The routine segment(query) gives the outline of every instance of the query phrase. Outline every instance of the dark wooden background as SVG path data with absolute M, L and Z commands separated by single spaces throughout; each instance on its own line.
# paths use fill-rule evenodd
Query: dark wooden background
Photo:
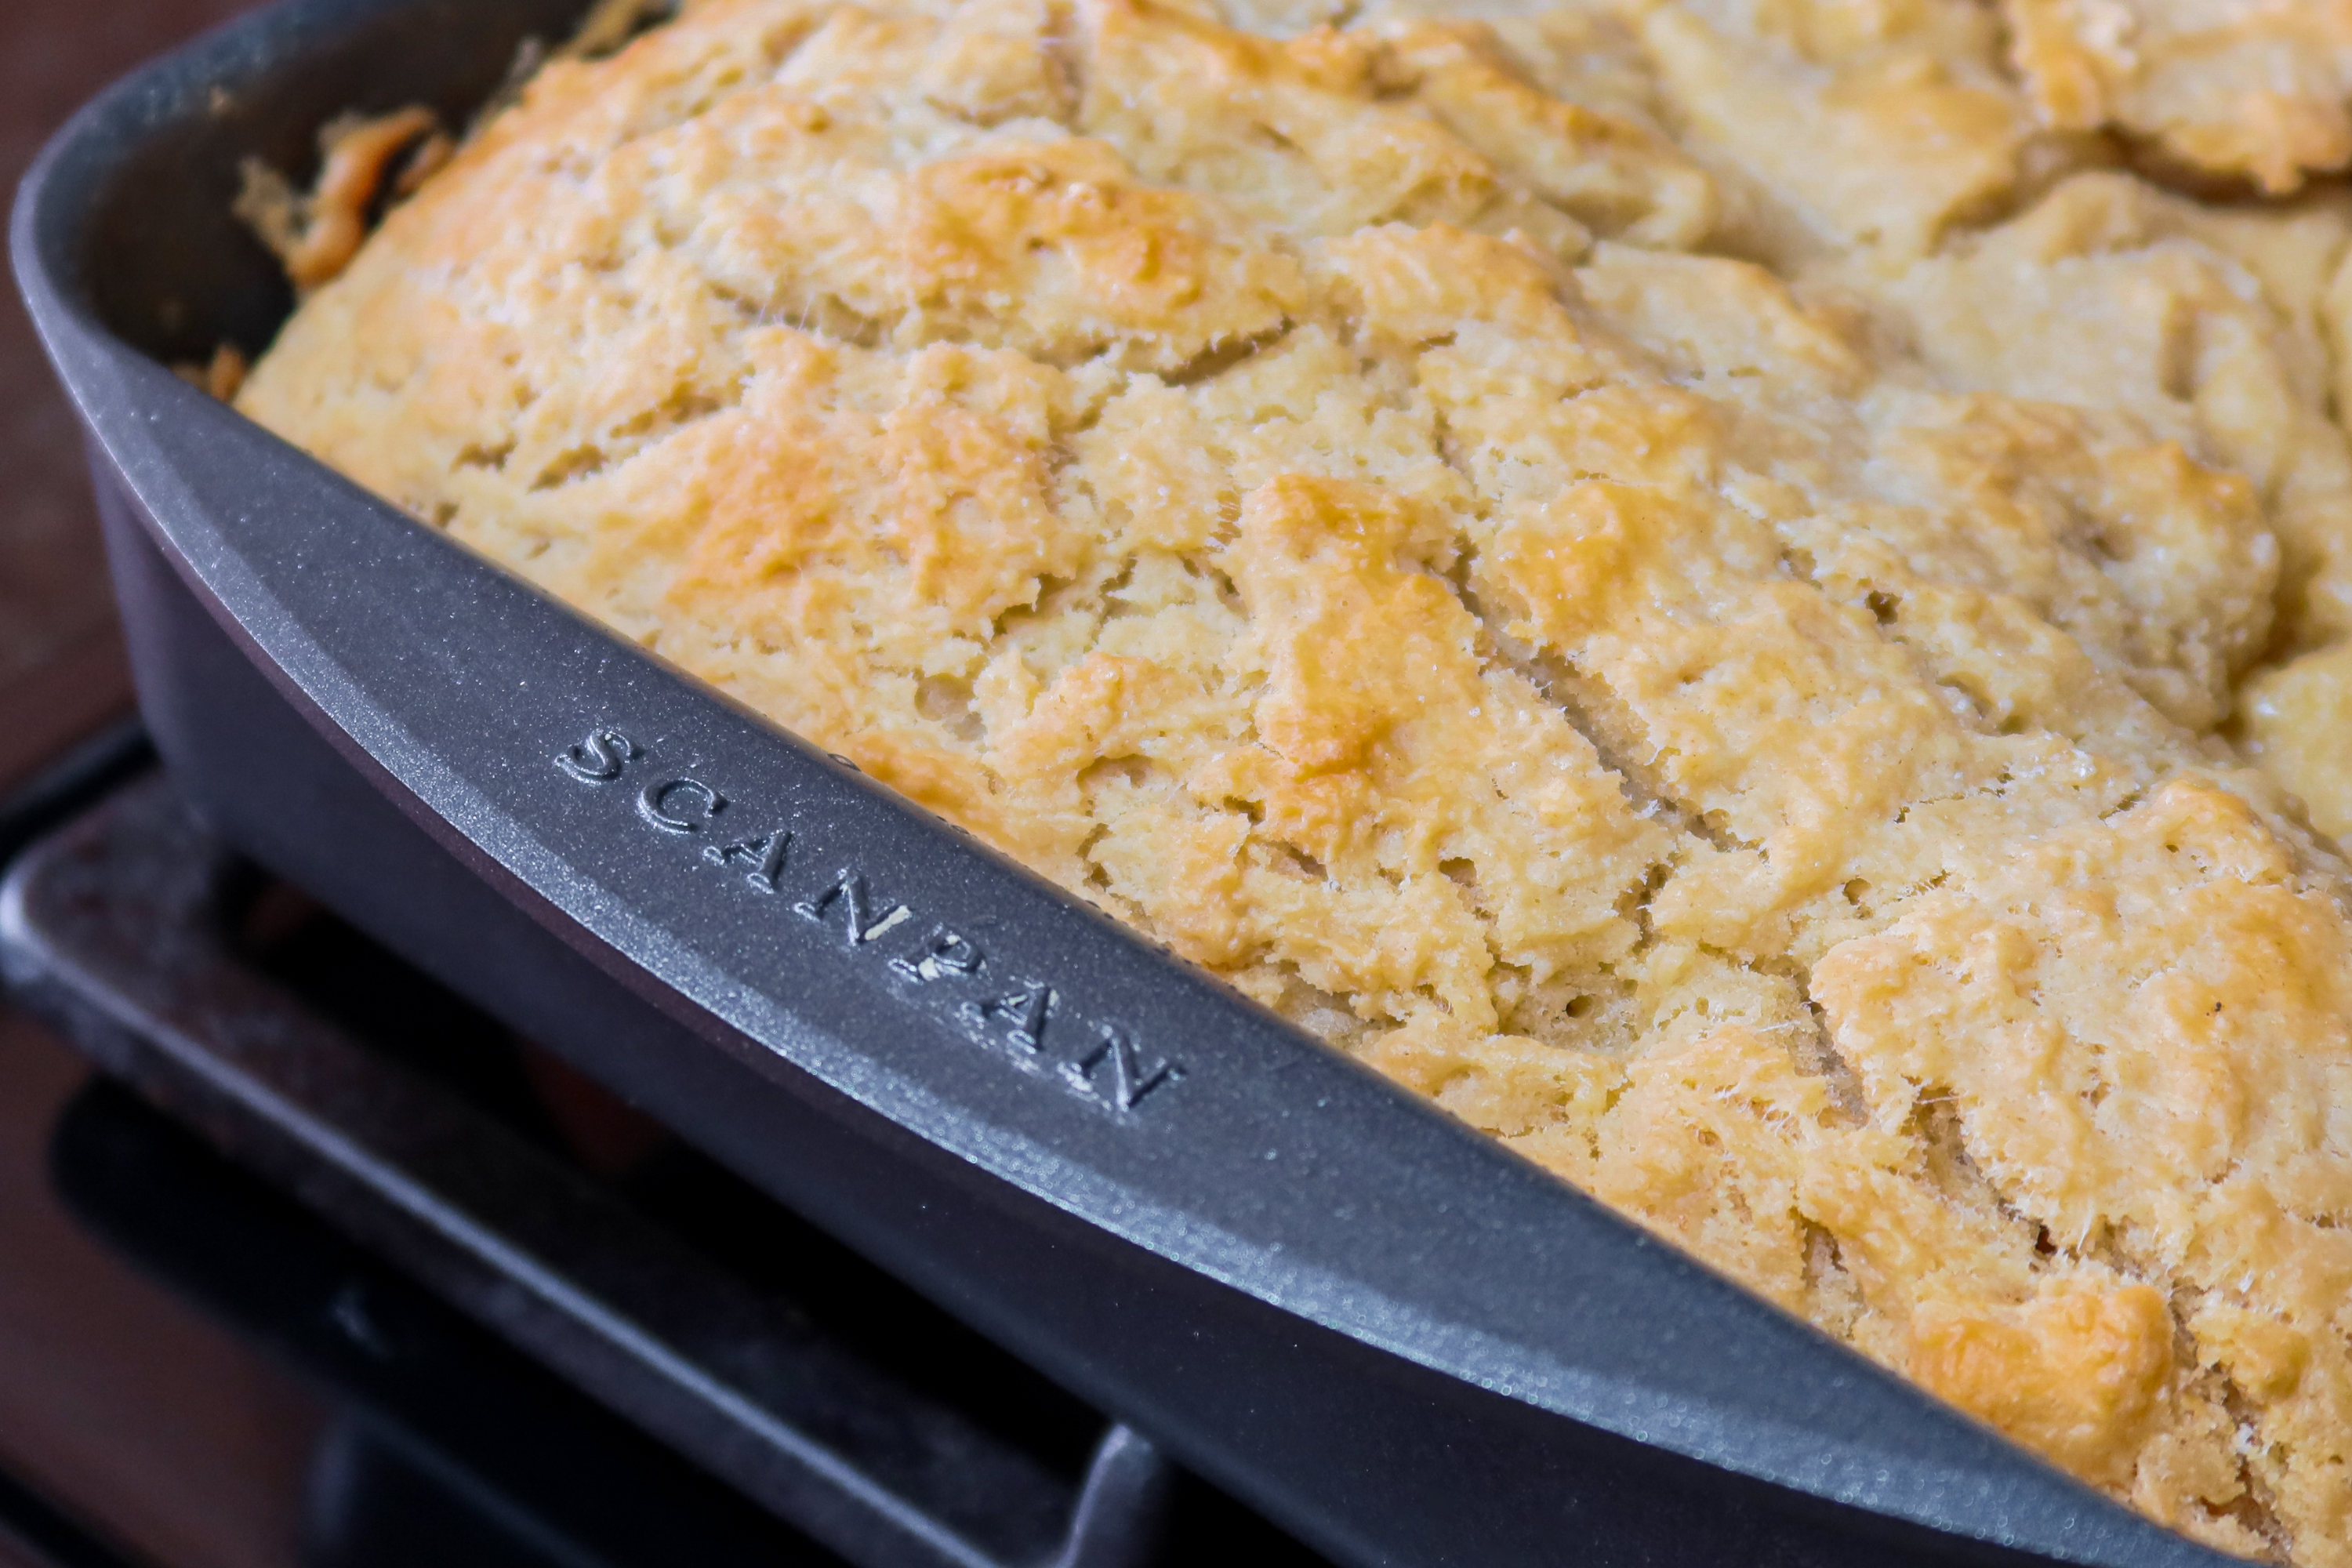
M 320 1413 L 290 1380 L 85 1239 L 52 1200 L 44 1171 L 48 1128 L 86 1069 L 30 1020 L 0 1005 L 0 1468 L 109 1533 L 135 1558 L 165 1568 L 294 1568 L 303 1472 Z M 0 792 L 62 746 L 126 710 L 130 700 L 73 421 L 10 286 L 0 291 Z M 126 68 L 245 7 L 238 0 L 0 0 L 0 184 L 11 192 L 47 133 L 83 100 Z M 0 1568 L 16 1568 L 1 1543 Z
M 0 302 L 0 787 L 125 703 L 128 695 L 86 489 L 79 434 L 11 286 Z M 126 68 L 243 8 L 237 0 L 0 0 L 0 187 L 12 192 L 45 138 L 79 102 Z

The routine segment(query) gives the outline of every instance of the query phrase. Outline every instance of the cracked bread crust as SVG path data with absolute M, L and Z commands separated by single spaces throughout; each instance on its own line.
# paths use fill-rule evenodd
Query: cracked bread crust
M 301 308 L 241 393 L 244 409 L 373 489 L 992 841 L 1772 1298 L 2165 1521 L 2229 1549 L 2316 1567 L 2352 1563 L 2351 1154 L 2352 897 L 2336 849 L 2233 743 L 2240 723 L 2282 775 L 2325 769 L 2352 607 L 2352 455 L 2328 412 L 2347 216 L 2337 202 L 2221 211 L 2104 167 L 2098 144 L 2043 128 L 1975 0 L 1647 4 L 1329 17 L 1276 0 L 1229 15 L 1149 0 L 705 0 L 606 60 L 558 59 Z
M 2074 131 L 2111 127 L 2148 143 L 2159 157 L 2188 171 L 2250 182 L 2269 195 L 2292 194 L 2311 174 L 2340 170 L 2352 161 L 2352 6 L 2342 0 L 2001 0 L 2014 59 L 2045 122 Z

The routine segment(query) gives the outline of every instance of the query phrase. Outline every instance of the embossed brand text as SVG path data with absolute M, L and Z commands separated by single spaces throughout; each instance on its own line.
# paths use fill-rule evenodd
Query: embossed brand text
M 880 894 L 861 868 L 838 862 L 808 863 L 805 827 L 777 820 L 736 822 L 741 809 L 705 779 L 660 768 L 657 759 L 615 727 L 601 726 L 552 758 L 559 770 L 585 784 L 603 786 L 627 782 L 636 818 L 658 836 L 709 839 L 697 858 L 713 871 L 733 871 L 759 895 L 783 895 L 782 907 L 800 919 L 835 930 L 847 950 L 871 955 L 911 1001 L 937 995 L 965 1037 L 1118 1117 L 1132 1117 L 1186 1077 L 1182 1065 L 1149 1050 L 1119 1023 L 1080 1017 L 1066 993 L 1044 977 L 1002 970 L 973 939 L 943 922 L 923 921 L 908 904 Z

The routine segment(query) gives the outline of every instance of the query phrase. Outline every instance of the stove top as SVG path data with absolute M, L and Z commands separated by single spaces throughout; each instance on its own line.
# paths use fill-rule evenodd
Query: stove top
M 139 763 L 135 734 L 87 752 L 19 814 L 48 822 L 103 794 L 20 856 L 0 910 L 0 964 L 15 994 L 103 1068 L 49 1124 L 47 1169 L 57 1195 L 82 1229 L 312 1388 L 322 1410 L 305 1461 L 294 1560 L 315 1568 L 403 1563 L 852 1563 L 869 1568 L 1131 1568 L 1245 1552 L 1256 1562 L 1315 1563 L 1312 1553 L 614 1099 L 219 845 L 154 773 L 114 784 Z M 110 1562 L 108 1521 L 76 1522 L 30 1489 L 0 1479 L 0 1524 L 54 1563 Z

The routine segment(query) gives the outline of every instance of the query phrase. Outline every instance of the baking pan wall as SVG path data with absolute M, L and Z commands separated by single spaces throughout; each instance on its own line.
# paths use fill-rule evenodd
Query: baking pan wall
M 68 126 L 19 194 L 12 245 L 26 298 L 86 424 L 145 716 L 180 784 L 226 836 L 1057 1377 L 1343 1562 L 1368 1563 L 2221 1563 L 2132 1516 L 1736 1288 L 961 835 L 375 500 L 180 381 L 160 362 L 263 344 L 289 302 L 270 260 L 226 214 L 244 156 L 301 170 L 315 127 L 337 112 L 424 100 L 457 122 L 504 79 L 522 39 L 556 34 L 571 8 L 555 3 L 301 0 L 260 13 L 127 80 Z

